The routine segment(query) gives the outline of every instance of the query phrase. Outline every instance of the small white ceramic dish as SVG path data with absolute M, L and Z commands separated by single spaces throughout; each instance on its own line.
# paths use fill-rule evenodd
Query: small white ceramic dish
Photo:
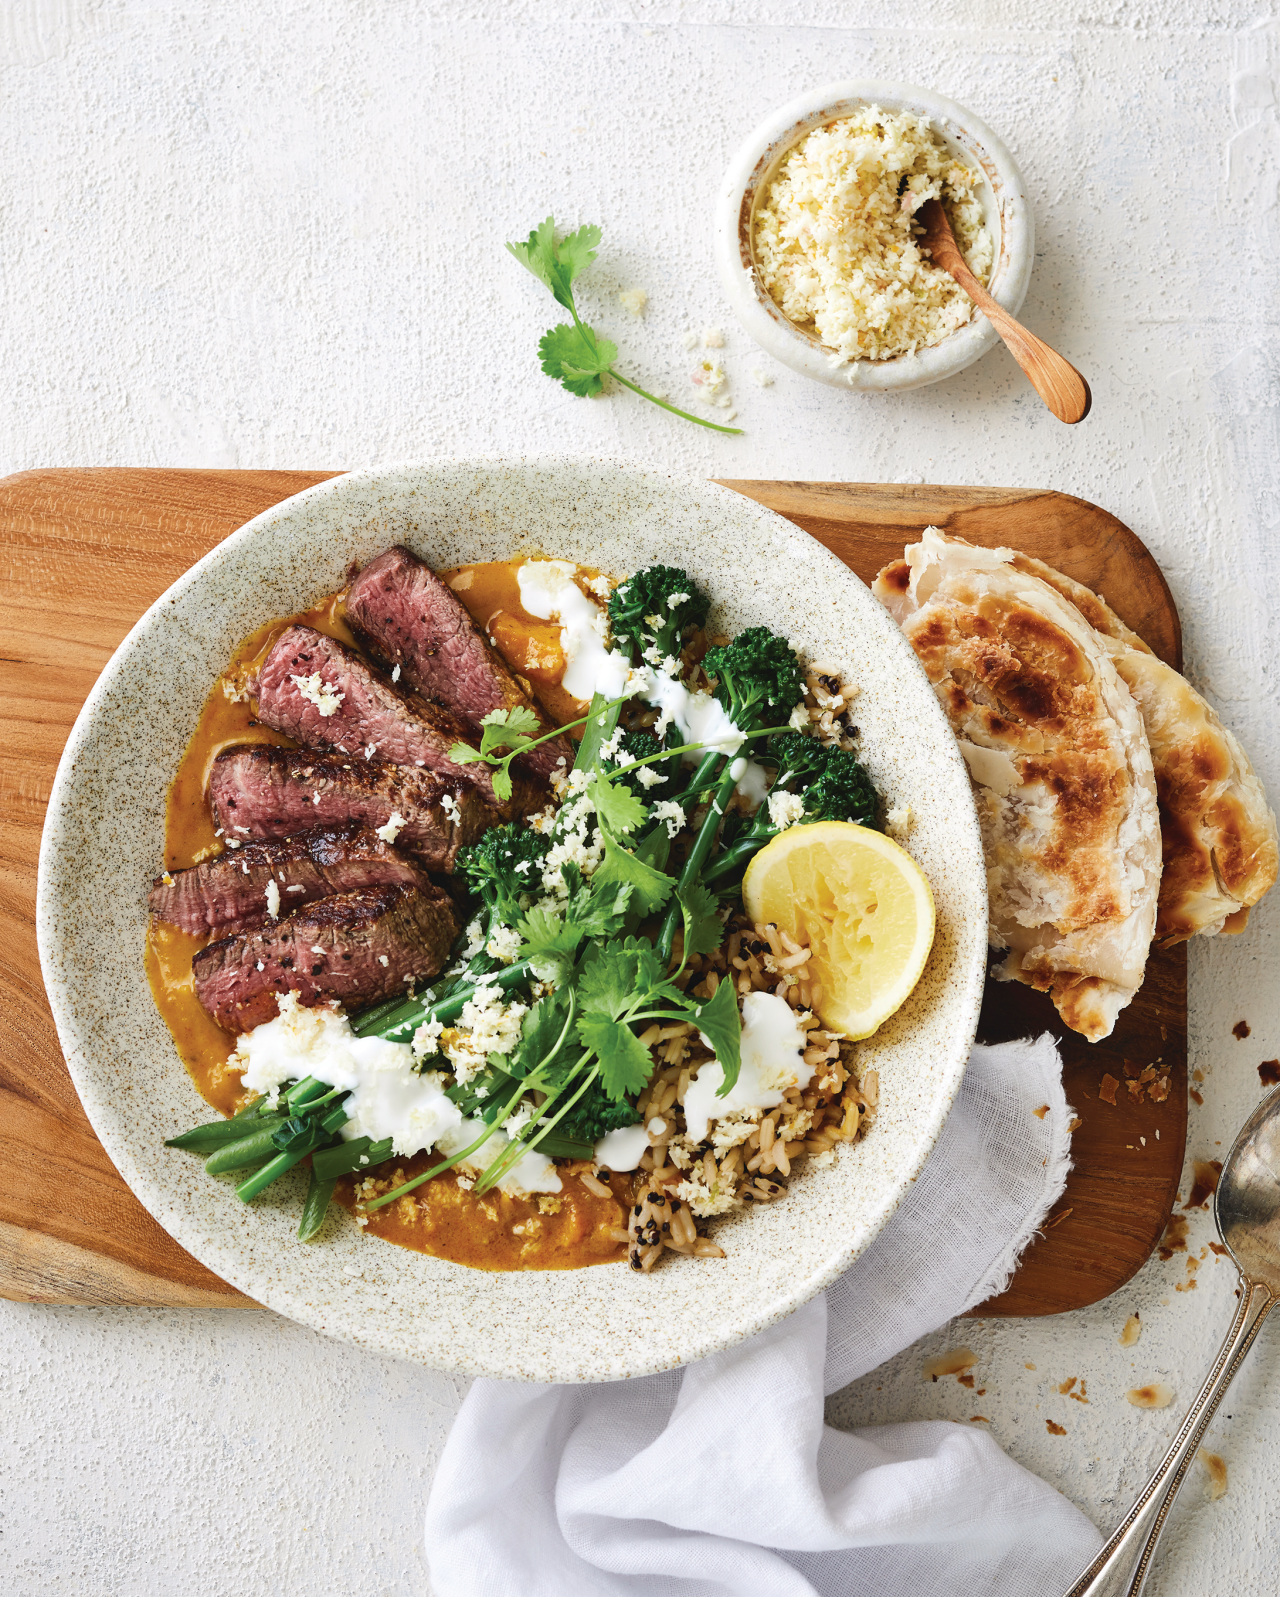
M 149 609 L 105 668 L 72 731 L 51 795 L 41 852 L 37 920 L 42 969 L 61 1043 L 84 1106 L 112 1161 L 145 1206 L 186 1249 L 249 1296 L 310 1326 L 378 1350 L 471 1374 L 550 1381 L 610 1380 L 670 1367 L 725 1347 L 783 1317 L 828 1284 L 876 1236 L 934 1146 L 961 1079 L 975 1030 L 984 974 L 987 912 L 982 852 L 966 767 L 923 671 L 891 618 L 835 556 L 781 517 L 717 485 L 603 459 L 458 459 L 354 473 L 319 485 L 257 517 L 204 558 Z M 208 1178 L 199 1159 L 162 1144 L 207 1114 L 153 1005 L 144 971 L 145 893 L 161 859 L 166 789 L 206 696 L 239 641 L 267 619 L 294 612 L 342 586 L 350 561 L 363 562 L 400 540 L 437 566 L 544 551 L 624 574 L 654 560 L 685 565 L 715 599 L 715 620 L 727 630 L 766 621 L 806 651 L 836 660 L 862 688 L 857 714 L 870 771 L 891 802 L 912 805 L 917 820 L 909 844 L 931 881 L 938 905 L 938 938 L 923 980 L 907 1004 L 861 1052 L 880 1072 L 882 1109 L 872 1133 L 829 1168 L 805 1173 L 782 1203 L 731 1219 L 717 1231 L 726 1260 L 676 1262 L 639 1279 L 623 1263 L 563 1272 L 483 1273 L 365 1237 L 344 1214 L 331 1218 L 316 1244 L 295 1240 L 302 1179 L 287 1178 L 251 1207 L 237 1201 L 231 1180 Z
M 935 382 L 965 369 L 999 340 L 994 328 L 981 313 L 934 347 L 886 361 L 843 361 L 811 334 L 786 318 L 763 286 L 755 267 L 753 254 L 754 212 L 786 153 L 813 129 L 873 103 L 888 111 L 906 110 L 929 119 L 934 129 L 966 165 L 978 164 L 985 177 L 978 193 L 997 248 L 989 290 L 998 303 L 1015 316 L 1025 296 L 1034 257 L 1034 227 L 1022 177 L 1007 147 L 981 120 L 956 103 L 925 88 L 878 81 L 832 83 L 794 99 L 761 123 L 738 148 L 721 186 L 715 215 L 715 256 L 718 273 L 734 313 L 755 342 L 780 361 L 800 373 L 831 385 L 866 390 L 904 390 Z

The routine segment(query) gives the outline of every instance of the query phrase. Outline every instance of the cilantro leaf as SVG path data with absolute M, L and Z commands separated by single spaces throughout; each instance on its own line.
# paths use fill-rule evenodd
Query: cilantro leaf
M 615 935 L 621 928 L 634 891 L 630 883 L 615 884 L 608 881 L 597 886 L 594 877 L 591 888 L 579 892 L 571 902 L 570 917 L 585 936 L 601 938 Z
M 537 959 L 547 955 L 571 955 L 576 952 L 584 934 L 584 928 L 546 908 L 533 908 L 517 924 L 515 928 L 523 940 L 518 957 Z
M 536 715 L 526 707 L 518 706 L 511 709 L 490 712 L 482 721 L 483 731 L 479 749 L 457 741 L 449 747 L 449 759 L 460 765 L 481 762 L 496 766 L 491 784 L 495 795 L 500 801 L 512 797 L 513 784 L 509 768 L 511 759 L 535 740 L 535 735 L 542 731 Z M 499 757 L 497 750 L 508 749 L 509 754 Z
M 607 1095 L 615 1101 L 643 1091 L 653 1071 L 654 1062 L 649 1052 L 626 1024 L 603 1014 L 585 1014 L 578 1022 L 578 1033 L 583 1043 L 598 1055 L 600 1062 L 600 1080 Z
M 684 938 L 683 951 L 686 960 L 693 955 L 713 952 L 719 947 L 724 935 L 724 924 L 717 913 L 719 902 L 717 895 L 701 883 L 695 882 L 682 889 L 676 888 L 683 918 Z
M 481 750 L 460 742 L 456 742 L 448 749 L 448 758 L 455 764 L 463 764 L 479 762 L 487 762 L 487 756 Z
M 659 824 L 643 838 L 636 843 L 634 854 L 636 858 L 653 867 L 660 872 L 665 871 L 669 858 L 672 841 L 664 824 Z
M 723 1082 L 716 1096 L 725 1097 L 737 1081 L 741 1065 L 741 1024 L 736 992 L 730 980 L 721 980 L 713 997 L 700 1005 L 695 1012 L 695 1022 L 709 1043 L 723 1072 Z
M 604 771 L 597 770 L 588 784 L 587 794 L 600 820 L 611 832 L 624 834 L 633 831 L 647 818 L 649 808 L 623 784 L 612 780 Z
M 672 877 L 646 863 L 638 853 L 628 852 L 606 834 L 604 859 L 592 880 L 601 885 L 616 883 L 630 884 L 633 889 L 632 903 L 644 915 L 651 914 L 667 902 L 675 883 Z
M 596 259 L 602 235 L 600 227 L 595 224 L 585 224 L 574 233 L 566 235 L 557 247 L 560 265 L 568 271 L 570 283 Z
M 520 1041 L 510 1059 L 503 1062 L 509 1073 L 523 1078 L 538 1070 L 540 1079 L 551 1083 L 555 1078 L 557 1065 L 564 1067 L 571 1048 L 569 1034 L 559 1043 L 568 1013 L 568 993 L 562 988 L 538 1000 L 530 1009 L 523 1022 Z
M 563 239 L 557 247 L 554 235 L 554 217 L 548 216 L 529 236 L 526 242 L 508 242 L 506 248 L 518 261 L 542 281 L 561 305 L 573 312 L 574 307 L 571 285 L 578 275 L 595 259 L 601 236 L 600 227 L 589 223 Z
M 578 979 L 577 996 L 580 1010 L 585 1014 L 602 1014 L 613 1020 L 625 1011 L 635 995 L 636 962 L 627 945 L 611 945 L 593 944 L 583 962 Z
M 482 718 L 483 733 L 480 749 L 482 755 L 487 756 L 501 748 L 519 750 L 535 739 L 542 729 L 537 716 L 527 706 L 516 706 L 510 709 L 491 711 Z
M 592 945 L 580 969 L 577 991 L 579 1006 L 584 1013 L 600 1013 L 615 1019 L 665 989 L 664 972 L 652 944 L 644 938 L 629 937 L 620 943 Z M 684 995 L 676 990 L 677 1002 L 686 1003 Z
M 602 378 L 617 357 L 617 346 L 610 340 L 598 337 L 591 328 L 579 323 L 558 325 L 544 334 L 538 346 L 541 368 L 545 374 L 561 381 L 563 387 L 580 397 L 590 397 L 601 392 L 603 387 Z
M 604 884 L 602 890 L 582 884 L 580 874 L 566 865 L 565 874 L 572 894 L 564 916 L 545 908 L 532 908 L 517 924 L 516 929 L 523 940 L 517 957 L 531 960 L 542 979 L 566 980 L 570 959 L 586 937 L 607 938 L 620 930 L 633 891 L 629 884 Z

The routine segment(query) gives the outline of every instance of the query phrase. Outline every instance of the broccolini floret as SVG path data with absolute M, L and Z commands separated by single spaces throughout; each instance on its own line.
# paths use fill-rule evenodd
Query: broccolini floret
M 711 648 L 702 662 L 707 676 L 716 680 L 715 696 L 740 730 L 747 732 L 785 720 L 803 696 L 806 682 L 793 646 L 766 627 L 760 626 L 744 630 L 727 645 Z
M 458 853 L 455 869 L 472 891 L 480 897 L 488 913 L 488 927 L 500 924 L 513 925 L 523 913 L 519 900 L 521 896 L 539 890 L 542 864 L 550 846 L 550 839 L 526 827 L 512 823 L 490 828 L 478 841 Z
M 706 622 L 710 602 L 684 570 L 668 565 L 653 565 L 638 572 L 614 589 L 609 602 L 609 615 L 616 645 L 631 652 L 633 663 L 645 662 L 655 665 L 668 658 L 679 657 L 683 633 Z

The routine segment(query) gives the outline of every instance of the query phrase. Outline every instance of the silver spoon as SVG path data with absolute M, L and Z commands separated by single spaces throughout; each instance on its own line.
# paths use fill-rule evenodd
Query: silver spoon
M 1280 1298 L 1280 1092 L 1271 1093 L 1249 1117 L 1228 1154 L 1219 1179 L 1214 1209 L 1218 1230 L 1240 1272 L 1239 1303 L 1229 1331 L 1212 1368 L 1166 1456 L 1110 1540 L 1072 1586 L 1064 1597 L 1138 1597 L 1145 1583 L 1167 1515 L 1217 1407 L 1250 1348 L 1265 1317 Z

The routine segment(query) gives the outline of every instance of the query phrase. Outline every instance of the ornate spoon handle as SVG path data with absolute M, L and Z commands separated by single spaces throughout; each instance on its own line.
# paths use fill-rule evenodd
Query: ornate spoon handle
M 1248 1352 L 1264 1319 L 1277 1300 L 1264 1285 L 1242 1277 L 1239 1303 L 1230 1328 L 1209 1375 L 1196 1398 L 1166 1456 L 1109 1541 L 1071 1587 L 1064 1597 L 1140 1597 L 1167 1514 L 1223 1395 Z

